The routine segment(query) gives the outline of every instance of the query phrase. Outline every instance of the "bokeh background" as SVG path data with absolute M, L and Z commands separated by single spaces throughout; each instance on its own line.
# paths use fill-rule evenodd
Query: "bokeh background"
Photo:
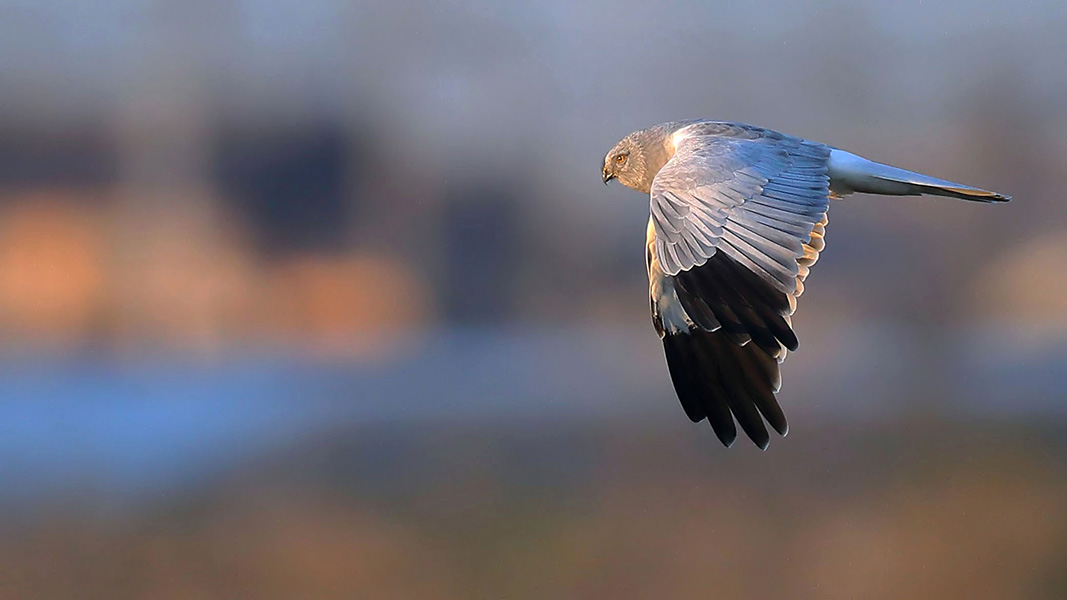
M 1064 598 L 1067 592 L 1067 3 L 1036 1 L 655 3 L 635 0 L 572 2 L 264 0 L 0 0 L 0 598 Z M 626 132 L 658 122 L 699 116 L 751 122 L 836 145 L 881 161 L 1015 195 L 1011 205 L 989 206 L 942 199 L 851 197 L 832 206 L 827 244 L 794 319 L 803 347 L 785 363 L 781 395 L 793 432 L 761 453 L 745 440 L 727 452 L 705 426 L 690 425 L 675 400 L 648 316 L 643 251 L 647 199 L 598 178 L 603 153 Z

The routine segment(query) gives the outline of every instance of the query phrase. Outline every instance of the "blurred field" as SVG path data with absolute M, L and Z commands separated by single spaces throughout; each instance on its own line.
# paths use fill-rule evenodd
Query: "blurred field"
M 1062 427 L 921 421 L 855 430 L 824 428 L 775 446 L 766 454 L 742 447 L 730 455 L 710 453 L 706 437 L 668 427 L 561 425 L 522 431 L 505 423 L 447 428 L 345 428 L 246 463 L 240 471 L 214 477 L 179 495 L 159 494 L 130 510 L 111 506 L 105 492 L 87 494 L 75 504 L 59 500 L 23 510 L 5 526 L 0 551 L 5 570 L 4 597 L 136 597 L 501 598 L 702 597 L 706 596 L 828 598 L 1063 597 L 1067 521 L 1062 506 L 1067 480 Z
M 0 480 L 0 598 L 541 598 L 545 597 L 1060 598 L 1067 596 L 1067 205 L 1066 7 L 1062 2 L 741 3 L 711 4 L 426 2 L 108 0 L 92 3 L 0 0 Z M 672 393 L 648 316 L 642 248 L 648 200 L 598 180 L 601 156 L 621 135 L 655 122 L 697 116 L 752 122 L 822 141 L 885 162 L 1015 195 L 1006 207 L 914 198 L 849 198 L 830 209 L 828 243 L 793 320 L 803 347 L 785 363 L 782 395 L 793 433 L 763 454 L 744 444 L 725 451 L 705 427 L 688 424 Z

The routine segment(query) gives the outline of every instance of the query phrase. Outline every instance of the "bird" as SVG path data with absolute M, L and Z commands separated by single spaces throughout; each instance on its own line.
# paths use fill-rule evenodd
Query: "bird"
M 986 203 L 1009 202 L 1010 196 L 936 178 L 872 161 L 835 147 L 748 124 L 700 119 L 666 122 L 628 134 L 605 155 L 601 177 L 606 185 L 613 180 L 651 197 L 645 249 L 652 323 L 663 344 L 668 372 L 685 414 L 694 424 L 707 419 L 717 438 L 729 448 L 738 437 L 735 422 L 760 449 L 766 450 L 771 439 L 764 422 L 784 437 L 789 425 L 776 397 L 781 387 L 780 363 L 799 345 L 790 320 L 810 269 L 823 251 L 829 201 L 857 192 L 893 196 L 933 195 Z

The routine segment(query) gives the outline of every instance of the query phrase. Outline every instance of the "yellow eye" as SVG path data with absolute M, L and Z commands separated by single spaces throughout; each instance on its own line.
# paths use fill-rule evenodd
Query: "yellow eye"
M 624 154 L 618 154 L 620 155 L 616 155 L 615 159 L 614 159 L 617 164 L 621 164 L 625 162 L 627 158 L 628 157 Z

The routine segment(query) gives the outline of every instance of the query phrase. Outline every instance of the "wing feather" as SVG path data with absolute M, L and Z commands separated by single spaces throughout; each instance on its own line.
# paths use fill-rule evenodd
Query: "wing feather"
M 764 421 L 783 436 L 789 428 L 775 396 L 781 385 L 779 363 L 799 345 L 790 321 L 805 280 L 823 247 L 829 198 L 828 147 L 771 131 L 738 124 L 699 121 L 675 134 L 676 151 L 652 183 L 648 247 L 650 287 L 654 320 L 663 340 L 670 374 L 687 415 L 695 421 L 707 418 L 719 439 L 729 446 L 737 435 L 734 420 L 760 448 L 770 441 Z M 667 306 L 678 307 L 671 326 L 664 325 L 662 310 Z

